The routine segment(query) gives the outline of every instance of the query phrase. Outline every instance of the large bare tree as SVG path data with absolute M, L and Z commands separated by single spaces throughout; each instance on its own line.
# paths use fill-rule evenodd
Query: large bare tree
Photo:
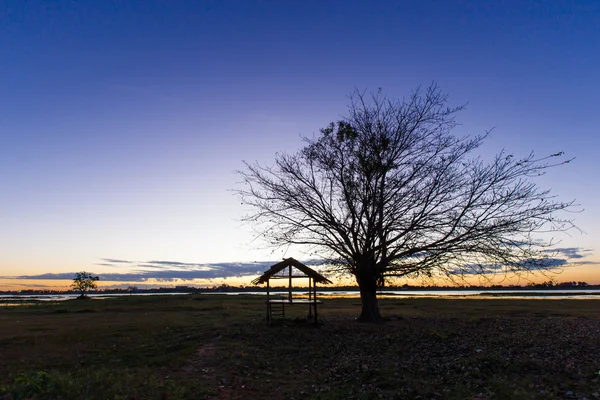
M 376 291 L 391 277 L 430 275 L 452 276 L 475 273 L 519 272 L 543 269 L 550 266 L 547 247 L 551 244 L 533 236 L 537 232 L 564 231 L 573 227 L 572 221 L 561 217 L 558 212 L 568 210 L 574 203 L 558 201 L 548 190 L 539 189 L 532 180 L 551 167 L 569 162 L 561 158 L 563 152 L 540 158 L 533 155 L 518 159 L 503 151 L 488 162 L 472 155 L 487 136 L 457 137 L 450 132 L 456 125 L 455 116 L 463 107 L 449 108 L 447 98 L 434 84 L 426 89 L 417 89 L 405 100 L 390 99 L 379 93 L 368 96 L 356 91 L 352 94 L 347 117 L 321 130 L 320 135 L 305 139 L 307 145 L 295 154 L 278 154 L 272 166 L 246 163 L 246 169 L 239 172 L 247 185 L 238 193 L 253 210 L 247 217 L 273 245 L 299 244 L 313 246 L 323 258 L 354 276 L 359 286 L 362 303 L 361 320 L 380 320 Z

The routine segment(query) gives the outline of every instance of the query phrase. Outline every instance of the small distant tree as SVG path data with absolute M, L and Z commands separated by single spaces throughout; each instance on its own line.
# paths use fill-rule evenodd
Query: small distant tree
M 97 287 L 96 281 L 99 281 L 99 277 L 83 271 L 81 272 L 77 272 L 71 286 L 72 289 L 80 293 L 80 298 L 85 298 L 86 292 L 92 289 L 96 289 Z
M 132 286 L 128 286 L 127 290 L 130 294 L 131 295 L 136 292 L 138 291 L 138 290 L 137 286 L 136 286 L 130 285 Z

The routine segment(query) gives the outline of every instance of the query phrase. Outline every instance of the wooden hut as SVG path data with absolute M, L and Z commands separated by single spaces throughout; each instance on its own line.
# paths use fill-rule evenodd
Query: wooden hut
M 286 258 L 280 262 L 271 266 L 265 273 L 251 282 L 256 285 L 267 283 L 266 314 L 267 322 L 271 322 L 273 315 L 278 315 L 285 316 L 285 307 L 295 304 L 301 304 L 308 305 L 308 316 L 313 318 L 313 322 L 317 323 L 317 310 L 318 304 L 322 304 L 322 301 L 317 300 L 317 283 L 330 284 L 332 282 L 319 273 L 293 258 Z M 294 299 L 292 295 L 292 283 L 293 279 L 305 279 L 308 278 L 308 299 Z M 276 298 L 270 295 L 270 279 L 288 279 L 288 295 Z

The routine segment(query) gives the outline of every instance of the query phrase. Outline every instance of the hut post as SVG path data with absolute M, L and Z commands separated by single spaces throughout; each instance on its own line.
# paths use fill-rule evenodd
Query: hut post
M 317 302 L 316 281 L 313 282 L 314 298 L 313 296 L 314 304 L 314 322 L 316 325 L 317 321 Z
M 312 315 L 312 279 L 309 275 L 308 290 L 308 309 L 309 311 L 308 316 L 311 317 Z
M 288 287 L 289 292 L 288 301 L 291 302 L 292 302 L 292 265 L 290 265 L 289 268 L 289 289 Z
M 270 307 L 270 296 L 269 292 L 270 288 L 269 281 L 271 279 L 267 278 L 267 286 L 266 305 L 266 313 L 267 323 L 270 323 L 270 316 L 271 312 Z

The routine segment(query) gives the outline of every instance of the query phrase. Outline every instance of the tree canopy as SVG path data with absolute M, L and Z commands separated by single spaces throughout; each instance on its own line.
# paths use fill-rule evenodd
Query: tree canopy
M 84 298 L 86 292 L 92 289 L 96 289 L 97 286 L 96 282 L 100 280 L 98 276 L 94 276 L 90 273 L 83 271 L 81 272 L 77 272 L 75 276 L 71 285 L 72 289 L 79 292 L 81 298 Z
M 429 275 L 455 276 L 476 273 L 484 274 L 530 271 L 551 267 L 548 249 L 551 243 L 540 239 L 535 233 L 564 231 L 573 227 L 573 222 L 559 214 L 571 208 L 574 202 L 559 201 L 548 189 L 540 189 L 534 182 L 535 177 L 544 174 L 548 168 L 570 162 L 561 151 L 543 158 L 532 154 L 519 158 L 502 150 L 489 162 L 473 154 L 489 134 L 458 137 L 451 132 L 457 126 L 455 116 L 464 106 L 449 107 L 447 96 L 434 84 L 424 90 L 419 88 L 406 99 L 399 100 L 386 97 L 379 92 L 369 96 L 359 92 L 353 92 L 347 117 L 320 130 L 320 134 L 305 140 L 306 146 L 294 154 L 278 153 L 272 166 L 247 163 L 241 174 L 247 186 L 238 192 L 253 211 L 246 217 L 272 245 L 298 244 L 311 246 L 322 257 L 355 277 L 360 288 L 363 307 L 361 320 L 380 319 L 375 292 L 390 277 Z

